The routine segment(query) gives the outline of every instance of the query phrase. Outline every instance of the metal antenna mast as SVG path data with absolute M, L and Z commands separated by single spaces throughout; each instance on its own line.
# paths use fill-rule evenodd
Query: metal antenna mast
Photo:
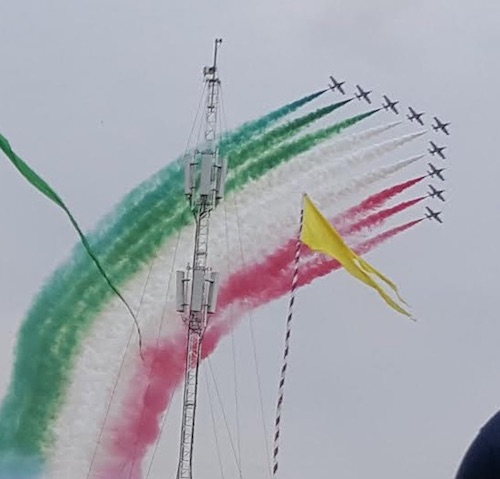
M 217 55 L 222 39 L 215 39 L 213 65 L 204 67 L 203 73 L 207 88 L 204 123 L 204 143 L 185 159 L 185 193 L 196 220 L 193 261 L 186 271 L 177 271 L 177 311 L 182 314 L 182 318 L 187 327 L 187 348 L 179 460 L 177 474 L 177 479 L 192 479 L 192 465 L 199 368 L 203 336 L 208 323 L 209 315 L 215 313 L 218 285 L 218 273 L 212 271 L 208 264 L 209 217 L 211 212 L 224 195 L 224 188 L 227 166 L 227 161 L 218 157 L 217 130 L 217 121 L 220 85 L 217 69 Z

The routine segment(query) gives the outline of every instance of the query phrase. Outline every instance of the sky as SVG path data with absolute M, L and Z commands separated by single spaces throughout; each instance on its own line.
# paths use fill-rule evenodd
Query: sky
M 330 74 L 346 80 L 351 91 L 356 83 L 453 122 L 447 144 L 445 225 L 427 223 L 370 253 L 370 259 L 399 283 L 417 315 L 416 324 L 398 317 L 340 272 L 318 281 L 299 293 L 282 442 L 281 471 L 283 476 L 334 475 L 347 479 L 365 477 L 452 478 L 464 452 L 481 425 L 500 407 L 499 319 L 497 313 L 498 229 L 495 225 L 500 199 L 495 195 L 500 168 L 497 158 L 498 60 L 500 4 L 493 0 L 474 2 L 437 0 L 405 1 L 257 0 L 246 2 L 224 0 L 171 2 L 152 0 L 90 0 L 83 2 L 18 0 L 0 5 L 0 129 L 20 154 L 60 193 L 86 230 L 91 228 L 126 192 L 184 151 L 201 90 L 201 67 L 211 60 L 213 38 L 223 36 L 220 64 L 228 126 L 233 127 L 325 85 Z M 77 238 L 61 212 L 26 184 L 6 160 L 0 163 L 0 394 L 7 390 L 16 332 L 32 299 L 52 270 L 67 257 Z M 266 416 L 273 415 L 286 302 L 282 299 L 253 313 L 262 374 Z M 248 477 L 260 476 L 262 440 L 256 424 L 255 387 L 243 385 L 241 426 Z M 167 428 L 160 445 L 166 452 L 152 470 L 158 476 L 175 461 L 177 432 Z M 207 432 L 197 443 L 200 465 L 217 477 L 213 454 Z M 223 381 L 232 375 L 227 360 L 231 343 L 225 342 L 212 360 Z M 242 324 L 235 334 L 241 358 L 248 357 L 248 325 Z M 240 360 L 241 375 L 252 375 L 250 363 Z

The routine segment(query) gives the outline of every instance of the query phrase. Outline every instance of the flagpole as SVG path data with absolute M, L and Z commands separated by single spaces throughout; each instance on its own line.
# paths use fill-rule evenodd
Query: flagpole
M 288 360 L 292 321 L 295 298 L 295 293 L 298 285 L 299 263 L 301 254 L 302 244 L 301 238 L 303 226 L 304 208 L 304 202 L 305 194 L 303 194 L 301 202 L 299 225 L 296 241 L 293 275 L 291 285 L 286 324 L 286 330 L 282 365 L 275 419 L 275 429 L 273 441 L 273 460 L 272 477 L 276 477 L 278 469 L 279 441 L 281 429 L 281 418 L 284 395 L 284 389 Z

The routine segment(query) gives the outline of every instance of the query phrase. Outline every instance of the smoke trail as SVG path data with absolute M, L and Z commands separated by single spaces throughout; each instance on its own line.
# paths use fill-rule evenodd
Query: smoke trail
M 311 283 L 314 279 L 322 277 L 328 274 L 335 269 L 339 268 L 339 264 L 335 260 L 327 259 L 318 255 L 308 266 L 308 273 L 299 280 L 299 285 L 304 286 Z M 389 239 L 419 224 L 424 219 L 420 218 L 409 222 L 391 229 L 378 235 L 375 237 L 362 243 L 355 251 L 359 254 L 365 254 Z
M 125 277 L 129 277 L 142 266 L 144 266 L 159 244 L 163 243 L 168 237 L 181 228 L 192 222 L 192 216 L 188 208 L 184 207 L 182 213 L 169 219 L 163 220 L 166 212 L 169 208 L 168 204 L 160 204 L 156 207 L 150 208 L 143 216 L 136 221 L 127 233 L 113 243 L 112 248 L 107 256 L 103 256 L 106 265 L 119 282 Z M 301 149 L 306 149 L 317 142 L 332 135 L 372 114 L 371 113 L 355 117 L 321 131 L 317 134 L 312 134 L 304 140 L 306 145 L 301 145 Z M 293 150 L 287 150 L 277 155 L 271 154 L 266 156 L 267 164 L 260 169 L 259 174 L 262 175 L 278 161 L 285 161 L 293 154 Z M 243 182 L 236 175 L 237 184 L 227 186 L 226 190 L 228 194 L 238 186 L 242 186 Z M 60 300 L 59 304 L 62 311 L 66 311 L 68 304 L 63 304 Z M 93 290 L 86 287 L 85 292 L 89 295 Z M 119 260 L 124 257 L 128 257 L 127 263 Z M 85 302 L 81 302 L 82 306 L 89 301 L 85 297 Z M 91 281 L 95 288 L 99 285 Z
M 116 338 L 120 337 L 120 323 L 117 324 L 116 328 L 111 325 L 115 324 L 117 318 L 113 318 L 101 317 L 100 322 L 104 324 L 93 332 L 96 337 L 98 337 L 102 334 L 106 334 L 108 338 L 106 341 L 102 341 L 102 346 L 98 346 L 94 340 L 93 342 L 94 346 L 90 353 L 96 349 L 106 348 L 106 355 L 108 366 L 112 362 L 118 361 L 114 359 L 110 359 L 115 357 L 119 358 L 122 353 L 123 346 L 120 347 L 120 343 Z M 278 245 L 281 237 L 277 237 L 270 238 L 268 233 L 263 237 L 260 232 L 264 229 L 275 229 L 279 231 L 285 231 L 285 235 L 288 230 L 289 229 L 293 230 L 296 219 L 296 212 L 292 210 L 292 214 L 289 221 L 291 228 L 282 228 L 284 219 L 278 216 L 277 223 L 279 228 L 273 228 L 273 226 L 265 226 L 259 225 L 260 220 L 259 217 L 245 218 L 245 224 L 253 231 L 251 239 L 249 238 L 250 243 L 254 242 L 255 243 L 259 242 L 259 237 L 265 240 L 266 248 L 265 252 L 268 252 L 273 249 L 275 244 Z M 215 213 L 212 219 L 211 229 L 215 236 L 221 235 L 225 238 L 225 229 L 227 226 L 224 221 L 222 210 Z M 87 372 L 83 375 L 89 391 L 99 391 L 103 390 L 102 380 L 98 377 L 92 379 Z M 66 419 L 62 421 L 57 429 L 62 431 L 61 441 L 57 440 L 59 445 L 62 440 L 63 445 L 67 443 L 69 438 L 65 440 L 63 438 L 68 435 L 64 432 L 68 427 L 69 422 L 66 414 L 71 414 L 71 410 L 62 417 L 66 417 Z M 181 244 L 186 246 L 178 255 L 179 258 L 183 258 L 189 254 L 189 242 L 181 240 Z M 213 254 L 211 262 L 214 262 L 213 266 L 216 269 L 220 268 L 222 260 L 216 258 L 216 252 L 211 248 L 212 252 L 211 255 Z M 148 291 L 149 296 L 164 297 L 160 283 L 159 286 L 154 288 L 159 292 Z M 73 374 L 73 381 L 77 381 L 79 385 L 83 382 L 82 373 L 78 373 L 78 368 Z M 144 311 L 147 317 L 161 316 L 161 308 L 158 312 Z M 72 394 L 72 399 L 69 400 L 71 404 L 79 404 L 78 394 L 75 398 Z M 229 251 L 227 255 L 229 257 L 238 257 L 239 255 L 237 251 Z M 99 403 L 106 404 L 108 400 L 106 395 L 101 394 L 102 398 Z M 248 248 L 246 254 L 248 258 L 252 256 L 251 252 L 256 246 L 252 245 L 249 251 Z M 81 438 L 80 443 L 80 449 L 83 449 L 83 433 L 80 433 Z M 220 252 L 225 250 L 222 244 L 215 248 Z M 88 368 L 91 355 L 88 359 L 84 360 L 82 364 L 85 364 Z M 158 273 L 155 273 L 151 278 L 158 278 L 160 274 L 160 269 L 158 269 Z M 96 415 L 95 408 L 89 412 L 89 416 Z M 164 265 L 162 269 L 163 273 L 166 269 L 170 269 L 170 265 Z M 113 408 L 116 409 L 118 405 L 116 401 L 120 401 L 119 399 L 115 399 Z M 137 289 L 141 287 L 141 281 L 136 281 Z M 89 434 L 87 426 L 85 433 L 86 436 L 93 437 Z M 332 194 L 332 185 L 328 185 L 330 194 Z M 255 185 L 253 185 L 253 189 L 256 194 L 260 194 L 255 189 Z M 99 366 L 93 366 L 93 369 L 100 370 Z M 290 259 L 285 256 L 285 263 Z M 256 255 L 257 259 L 260 260 L 260 256 Z M 109 341 L 112 336 L 113 338 L 113 342 Z M 151 279 L 151 284 L 156 280 Z M 174 300 L 170 299 L 169 305 Z M 112 379 L 107 382 L 112 383 L 113 379 Z M 62 474 L 56 477 L 64 477 Z M 119 392 L 117 398 L 121 397 Z M 257 232 L 258 237 L 254 237 Z M 58 445 L 58 449 L 58 450 L 62 447 Z M 257 210 L 258 213 L 263 210 Z M 269 209 L 270 205 L 265 208 Z M 277 216 L 276 212 L 273 217 Z M 272 209 L 276 209 L 275 205 Z M 140 317 L 144 317 L 142 313 Z M 242 211 L 244 216 L 245 211 Z M 126 382 L 126 379 L 121 380 Z M 82 465 L 85 465 L 84 460 Z M 261 193 L 268 193 L 264 191 Z M 68 456 L 69 452 L 65 455 Z
M 356 151 L 348 156 L 334 158 L 332 153 L 342 151 L 346 145 L 340 140 L 326 149 L 320 154 L 315 150 L 307 154 L 297 156 L 291 160 L 275 169 L 260 179 L 258 183 L 252 183 L 251 188 L 246 188 L 240 195 L 240 202 L 250 201 L 252 209 L 258 211 L 259 208 L 268 208 L 272 205 L 280 202 L 298 189 L 309 192 L 314 191 L 316 195 L 324 195 L 324 189 L 329 195 L 330 191 L 329 179 L 338 181 L 340 173 L 355 166 L 360 166 L 369 162 L 373 161 L 420 136 L 420 134 L 396 138 L 374 146 Z M 374 130 L 353 135 L 362 139 L 366 133 L 373 136 Z M 386 131 L 385 127 L 378 131 Z M 347 145 L 351 144 L 349 139 Z
M 110 224 L 119 222 L 119 215 L 136 215 L 135 206 L 150 206 L 166 196 L 184 198 L 182 186 L 183 174 L 183 156 L 175 160 L 149 179 L 141 184 L 128 194 L 112 214 L 105 217 L 98 227 L 100 234 L 96 231 L 95 236 L 101 236 L 114 226 Z M 257 137 L 280 120 L 322 95 L 326 90 L 322 90 L 285 105 L 260 118 L 246 123 L 239 127 L 235 131 L 226 133 L 219 143 L 219 151 L 222 156 L 229 154 L 233 151 L 250 143 Z M 115 235 L 120 235 L 124 228 L 114 231 Z M 130 221 L 126 221 L 127 226 Z
M 353 99 L 349 99 L 322 108 L 291 121 L 272 130 L 262 136 L 261 138 L 242 146 L 241 148 L 228 155 L 229 171 L 229 175 L 233 176 L 239 167 L 247 161 L 254 159 L 268 152 L 276 145 L 286 140 L 291 138 L 303 129 L 350 102 Z
M 221 292 L 221 305 L 239 303 L 239 314 L 267 303 L 289 292 L 293 272 L 291 264 L 294 255 L 293 251 L 294 245 L 290 242 L 291 246 L 287 252 L 288 261 L 287 267 L 276 271 L 273 264 L 266 261 L 260 264 L 255 264 L 246 271 L 240 271 L 235 275 L 241 283 L 235 282 L 233 277 L 231 283 L 227 282 Z M 302 264 L 298 283 L 299 287 L 307 285 L 316 279 L 325 276 L 333 271 L 342 268 L 336 260 L 321 254 L 311 254 L 308 261 Z M 388 240 L 406 231 L 420 223 L 424 218 L 420 218 L 392 228 L 354 246 L 355 252 L 359 255 L 364 255 Z M 237 319 L 233 315 L 219 323 L 212 323 L 214 330 L 226 333 L 230 331 Z M 273 280 L 264 286 L 260 280 L 266 274 L 270 274 Z M 245 298 L 244 303 L 238 298 Z M 213 332 L 208 329 L 207 333 Z
M 284 218 L 278 216 L 276 211 L 273 216 L 276 220 L 273 225 L 259 225 L 259 218 L 245 218 L 245 225 L 253 230 L 252 238 L 254 238 L 256 232 L 264 230 L 269 232 L 260 240 L 261 244 L 255 244 L 248 250 L 246 254 L 248 258 L 260 258 L 262 254 L 266 254 L 276 246 L 273 245 L 279 245 L 283 234 L 287 234 L 288 230 L 292 229 L 296 219 L 296 212 L 292 209 L 292 214 Z M 220 222 L 222 215 L 218 214 L 219 222 L 217 222 L 217 214 L 213 216 L 212 231 L 217 237 L 220 233 L 224 238 L 224 221 Z M 221 258 L 214 252 L 212 258 L 214 268 L 218 269 L 221 265 Z M 389 171 L 398 170 L 397 166 L 392 165 L 391 167 L 382 169 L 382 171 Z M 111 358 L 111 351 L 107 342 L 108 355 L 107 356 L 109 362 Z M 375 177 L 377 180 L 377 176 L 372 172 L 367 175 L 368 178 Z M 236 252 L 229 252 L 228 257 L 238 256 Z M 180 252 L 179 257 L 183 257 L 188 254 L 187 250 L 181 254 Z M 408 159 L 400 164 L 403 165 L 409 163 Z M 106 328 L 109 329 L 110 325 L 106 322 Z M 180 244 L 190 244 L 183 241 Z M 117 349 L 119 355 L 122 349 Z M 259 239 L 255 238 L 255 242 L 258 243 Z M 216 248 L 220 252 L 222 248 Z M 329 187 L 331 193 L 331 184 Z M 362 180 L 359 184 L 363 184 Z M 99 387 L 97 385 L 94 390 Z M 262 239 L 265 239 L 263 243 Z
M 109 243 L 109 236 L 119 237 L 130 227 L 130 218 L 140 216 L 158 202 L 168 197 L 173 201 L 175 197 L 183 201 L 182 178 L 182 158 L 179 158 L 145 181 L 126 196 L 112 214 L 105 217 L 99 224 L 92 236 L 92 247 L 101 252 Z M 233 132 L 228 133 L 220 142 L 220 149 L 226 153 L 249 142 L 275 123 L 323 94 L 327 90 L 323 90 L 304 97 L 280 108 L 256 120 L 246 123 Z M 73 285 L 82 274 L 76 274 L 69 278 L 70 268 L 61 267 L 54 273 L 51 287 L 51 291 L 55 297 L 59 297 L 67 291 L 68 283 Z M 85 267 L 85 259 L 76 248 L 73 266 Z M 38 296 L 43 296 L 44 291 Z M 51 300 L 44 303 L 52 303 Z
M 255 262 L 272 251 L 293 234 L 296 222 L 296 212 L 299 207 L 300 196 L 296 191 L 307 191 L 326 215 L 331 215 L 333 207 L 336 211 L 345 207 L 344 202 L 355 194 L 367 189 L 381 181 L 400 171 L 419 160 L 422 156 L 416 156 L 388 166 L 378 168 L 335 188 L 328 180 L 324 172 L 320 175 L 312 174 L 306 176 L 307 182 L 305 186 L 299 179 L 281 196 L 287 200 L 255 205 L 251 197 L 247 201 L 239 203 L 236 214 L 246 220 L 240 226 L 240 233 L 245 242 L 246 250 L 246 259 L 251 262 Z M 217 219 L 217 214 L 212 218 L 211 231 L 216 236 L 225 234 L 225 224 Z M 214 267 L 220 267 L 222 259 L 221 253 L 212 250 L 211 260 Z M 263 196 L 265 192 L 258 189 L 254 184 L 252 190 L 255 197 Z M 238 250 L 229 251 L 229 257 L 238 257 Z M 274 215 L 263 214 L 262 211 L 272 211 Z M 266 234 L 262 235 L 263 230 Z
M 273 279 L 266 287 L 271 295 L 275 294 L 273 283 L 279 286 L 280 281 L 276 280 L 277 277 L 292 277 L 291 263 L 293 258 L 296 238 L 290 238 L 282 243 L 269 254 L 263 262 L 252 262 L 250 267 L 233 274 L 231 282 L 227 281 L 219 294 L 220 305 L 230 303 L 234 297 L 244 297 L 247 304 L 256 307 L 261 303 L 260 293 L 254 296 L 252 292 L 254 288 L 253 283 L 255 278 L 268 278 Z M 375 213 L 355 222 L 346 224 L 337 230 L 345 237 L 350 237 L 354 234 L 364 229 L 370 229 L 380 225 L 399 212 L 415 204 L 413 200 L 388 209 L 383 212 Z M 306 262 L 317 255 L 306 249 L 302 254 L 302 261 Z M 332 223 L 337 227 L 335 218 Z M 344 216 L 340 215 L 336 218 Z
M 340 154 L 344 154 L 368 141 L 373 139 L 400 124 L 395 122 L 372 128 L 340 138 L 335 138 L 328 144 L 324 145 L 320 145 L 316 148 L 303 154 L 297 156 L 267 173 L 265 176 L 261 177 L 259 185 L 254 188 L 266 189 L 272 186 L 273 190 L 271 193 L 276 197 L 281 198 L 285 194 L 284 189 L 289 189 L 289 181 L 294 178 L 298 178 L 300 174 L 305 173 L 309 174 L 313 169 L 323 167 L 328 170 L 328 175 L 333 175 L 336 170 L 332 170 L 332 164 L 336 165 L 343 160 L 338 158 Z M 257 195 L 252 193 L 253 201 L 258 200 Z M 370 148 L 366 150 L 370 153 Z M 266 198 L 266 202 L 270 201 Z
M 377 169 L 357 179 L 351 181 L 331 199 L 342 199 L 342 198 L 351 194 L 364 187 L 387 178 L 414 163 L 424 157 L 426 155 L 417 155 L 388 166 Z
M 122 437 L 121 431 L 134 431 L 134 435 L 128 436 L 126 441 L 117 440 L 112 443 L 112 451 L 119 463 L 124 460 L 137 461 L 144 456 L 146 450 L 155 441 L 159 434 L 159 418 L 169 403 L 176 388 L 183 380 L 183 371 L 181 367 L 185 354 L 185 335 L 180 335 L 163 342 L 160 347 L 147 350 L 145 356 L 149 364 L 141 364 L 133 382 L 134 386 L 127 401 L 129 414 L 126 425 L 122 424 L 120 428 L 115 428 L 116 437 Z M 239 272 L 236 276 L 229 279 L 221 290 L 220 309 L 225 310 L 248 295 L 259 299 L 239 309 L 238 316 L 244 311 L 277 298 L 289 292 L 291 276 L 280 276 L 278 281 L 262 281 L 262 276 L 254 274 L 258 267 L 254 266 L 246 271 Z M 211 327 L 205 333 L 202 355 L 204 359 L 212 353 L 224 335 L 228 333 L 237 321 L 233 311 L 227 320 L 212 323 Z M 300 287 L 310 283 L 315 279 L 340 268 L 339 262 L 329 259 L 312 262 L 303 266 L 299 281 Z M 422 220 L 416 220 L 389 230 L 359 245 L 356 249 L 357 254 L 365 254 L 380 244 L 418 224 Z M 112 465 L 106 471 L 108 478 L 113 479 L 119 477 L 114 473 Z M 233 285 L 241 285 L 241 279 L 247 287 L 234 289 Z M 263 263 L 265 272 L 273 270 Z M 270 283 L 274 284 L 272 291 L 268 287 Z M 165 388 L 155 387 L 165 383 Z M 233 293 L 228 294 L 227 285 Z M 171 370 L 170 364 L 175 365 Z M 132 476 L 136 479 L 141 476 Z
M 372 211 L 381 206 L 387 201 L 423 180 L 426 176 L 422 176 L 408 180 L 383 190 L 370 196 L 357 205 L 349 209 L 340 216 L 334 219 L 334 224 L 338 227 L 342 225 L 342 223 L 346 221 L 353 222 L 368 211 Z
M 411 207 L 427 198 L 425 196 L 402 202 L 396 205 L 373 214 L 362 220 L 356 223 L 351 227 L 346 229 L 345 233 L 351 236 L 366 230 L 370 230 L 382 224 L 388 218 Z
M 331 178 L 336 178 L 342 173 L 347 171 L 351 172 L 353 168 L 365 165 L 378 159 L 384 155 L 394 151 L 405 144 L 421 136 L 421 134 L 416 134 L 412 135 L 408 135 L 398 138 L 389 140 L 379 144 L 362 149 L 340 159 L 333 164 L 332 159 L 330 155 L 326 155 L 317 159 L 318 163 L 318 168 L 308 169 L 309 182 L 323 181 L 324 182 Z
M 177 201 L 178 208 L 170 202 L 161 197 L 156 204 L 145 204 L 142 211 L 136 212 L 137 218 L 130 228 L 121 234 L 115 230 L 112 235 L 119 238 L 108 249 L 107 254 L 102 253 L 103 260 L 108 269 L 112 269 L 117 262 L 126 255 L 130 260 L 125 264 L 121 264 L 122 271 L 125 270 L 122 276 L 129 276 L 146 263 L 157 245 L 162 243 L 176 231 L 192 222 L 193 218 L 189 208 L 185 206 L 184 199 Z M 368 114 L 360 115 L 310 135 L 305 140 L 305 144 L 298 145 L 304 150 L 325 139 L 360 121 L 375 112 L 369 112 Z M 293 151 L 288 148 L 286 152 L 281 151 L 276 154 L 271 153 L 263 157 L 267 162 L 259 171 L 260 175 L 264 174 L 268 169 L 274 167 L 273 163 L 288 160 L 293 155 Z M 226 190 L 228 195 L 236 186 L 241 187 L 245 181 L 239 179 L 237 174 L 234 178 L 236 184 L 232 185 L 229 181 Z M 138 255 L 136 251 L 127 249 L 133 243 L 142 251 L 142 255 Z M 119 284 L 121 280 L 119 275 L 116 280 Z M 60 303 L 62 310 L 66 306 Z M 283 156 L 283 153 L 288 153 L 288 156 Z M 177 187 L 172 185 L 172 191 Z M 298 144 L 299 140 L 291 145 Z M 178 189 L 179 179 L 176 183 Z M 260 161 L 253 164 L 259 165 Z
M 81 339 L 89 330 L 96 315 L 100 313 L 111 298 L 102 280 L 93 271 L 78 250 L 75 254 L 76 263 L 69 263 L 57 271 L 50 286 L 46 287 L 38 297 L 21 330 L 17 350 L 14 380 L 0 412 L 1 433 L 0 440 L 0 450 L 8 450 L 11 444 L 16 444 L 28 451 L 40 450 L 51 441 L 50 425 L 57 416 L 56 412 L 73 367 L 73 363 Z M 111 277 L 116 284 L 120 285 L 146 265 L 160 245 L 175 231 L 189 223 L 191 218 L 188 209 L 169 224 L 167 220 L 171 211 L 171 196 L 167 195 L 166 201 L 159 188 L 147 194 L 147 200 L 134 208 L 135 217 L 125 215 L 120 223 L 107 230 L 107 235 L 93 234 L 91 239 Z M 313 146 L 374 113 L 368 112 L 306 137 L 306 145 L 302 145 L 302 151 Z M 178 186 L 181 173 L 173 169 L 169 179 L 173 193 Z M 272 157 L 266 154 L 267 168 L 273 167 Z M 73 289 L 68 291 L 63 290 L 66 284 L 73 284 Z M 293 149 L 287 152 L 288 158 L 294 155 Z M 259 174 L 264 174 L 267 169 L 263 168 Z M 288 159 L 282 155 L 280 162 Z
M 402 136 L 403 137 L 388 140 L 382 143 L 371 146 L 342 159 L 336 170 L 337 173 L 360 166 L 373 161 L 384 155 L 389 153 L 416 139 L 426 133 L 418 133 Z
M 229 151 L 233 150 L 250 141 L 283 118 L 293 113 L 300 108 L 313 101 L 328 90 L 325 89 L 306 96 L 289 104 L 283 106 L 275 110 L 256 120 L 245 123 L 234 132 L 229 133 L 223 136 L 219 144 L 219 151 L 222 156 L 227 155 Z
M 346 136 L 339 139 L 335 138 L 334 140 L 321 145 L 307 156 L 309 161 L 314 162 L 325 156 L 335 157 L 348 151 L 355 149 L 359 149 L 365 143 L 396 127 L 400 125 L 401 121 L 398 121 L 370 128 L 363 131 Z
M 425 132 L 420 132 L 384 141 L 384 142 L 359 149 L 348 155 L 338 158 L 339 150 L 337 145 L 333 143 L 296 158 L 295 161 L 300 163 L 299 170 L 305 172 L 326 178 L 326 174 L 330 177 L 336 176 L 347 171 L 351 172 L 353 168 L 362 166 L 381 158 L 382 156 L 390 153 L 425 134 Z M 335 167 L 332 168 L 331 162 L 335 162 Z M 382 128 L 381 132 L 386 131 L 388 128 Z M 373 137 L 376 132 L 372 130 L 371 132 Z
M 228 192 L 240 188 L 246 183 L 251 180 L 257 179 L 269 170 L 292 158 L 309 150 L 321 143 L 338 134 L 345 129 L 354 125 L 378 112 L 380 110 L 373 110 L 368 112 L 354 116 L 334 125 L 307 135 L 293 142 L 280 146 L 274 151 L 260 157 L 259 161 L 250 163 L 244 168 L 242 168 L 240 173 L 237 178 L 229 178 L 225 187 Z

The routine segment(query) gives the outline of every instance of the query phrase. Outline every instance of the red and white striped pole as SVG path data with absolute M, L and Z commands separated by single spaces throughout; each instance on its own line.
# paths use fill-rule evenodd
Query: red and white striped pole
M 276 477 L 278 469 L 279 442 L 281 427 L 281 418 L 284 395 L 284 389 L 287 367 L 288 363 L 289 347 L 291 332 L 291 328 L 295 298 L 295 294 L 298 282 L 299 265 L 302 243 L 301 238 L 303 225 L 304 207 L 304 196 L 301 203 L 300 218 L 295 252 L 293 278 L 291 286 L 286 325 L 285 343 L 284 347 L 283 360 L 281 371 L 275 420 L 275 428 L 273 444 L 273 461 L 272 476 Z

